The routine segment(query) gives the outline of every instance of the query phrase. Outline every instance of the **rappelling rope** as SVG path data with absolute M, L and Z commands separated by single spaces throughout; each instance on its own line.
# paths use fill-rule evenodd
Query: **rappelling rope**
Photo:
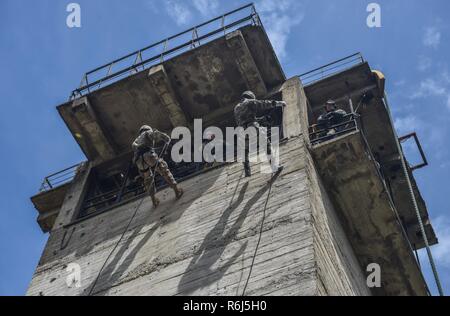
M 115 251 L 125 235 L 129 228 L 131 224 L 142 204 L 145 197 L 146 196 L 142 197 L 139 203 L 134 212 L 134 213 L 125 229 L 120 238 L 113 249 L 108 256 L 100 270 L 89 292 L 88 296 L 91 296 L 92 293 L 107 263 L 112 255 Z
M 263 229 L 265 221 L 266 215 L 266 211 L 273 184 L 273 177 L 270 181 L 270 185 L 267 197 L 265 203 L 263 211 L 263 217 L 261 222 L 258 241 L 255 250 L 250 267 L 250 270 L 241 296 L 245 296 L 245 292 L 246 292 L 249 281 L 250 280 L 253 269 L 255 263 L 256 257 L 260 244 L 262 237 Z
M 430 264 L 432 269 L 436 284 L 440 296 L 444 296 L 444 293 L 442 287 L 437 269 L 433 258 L 429 243 L 419 209 L 413 189 L 410 179 L 404 154 L 394 127 L 394 123 L 392 117 L 387 99 L 387 94 L 385 93 L 384 97 L 384 101 L 391 124 L 393 128 L 393 131 L 396 141 L 397 148 L 400 155 L 400 157 L 404 174 L 408 187 L 416 214 L 420 228 L 422 236 L 423 237 Z
M 120 238 L 108 256 L 100 270 L 87 296 L 91 296 L 96 285 L 107 263 L 123 239 L 130 226 L 137 214 L 146 196 L 144 195 L 135 209 L 133 214 L 128 223 Z M 150 187 L 154 185 L 155 182 L 156 170 L 158 167 L 160 160 L 161 159 L 158 159 L 154 169 L 155 169 L 153 173 L 151 186 Z M 160 158 L 165 152 L 168 146 L 168 144 L 166 144 L 163 148 L 161 152 L 161 155 L 157 157 Z M 126 178 L 125 181 L 127 180 Z

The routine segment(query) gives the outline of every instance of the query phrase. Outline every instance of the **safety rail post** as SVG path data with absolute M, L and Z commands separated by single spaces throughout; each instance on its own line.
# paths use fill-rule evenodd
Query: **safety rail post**
M 45 191 L 46 189 L 47 186 L 50 190 L 51 189 L 53 188 L 50 182 L 49 181 L 48 177 L 46 177 L 43 182 L 41 186 L 40 192 Z
M 225 21 L 225 15 L 222 15 L 221 24 L 221 28 L 223 29 L 224 35 L 225 36 L 226 36 Z

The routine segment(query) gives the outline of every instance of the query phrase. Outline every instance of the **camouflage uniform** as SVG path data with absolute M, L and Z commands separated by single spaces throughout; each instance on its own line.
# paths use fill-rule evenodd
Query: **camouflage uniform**
M 258 117 L 260 117 L 267 113 L 270 110 L 279 107 L 283 107 L 286 105 L 285 102 L 274 101 L 268 100 L 257 100 L 255 96 L 252 92 L 248 91 L 243 93 L 242 97 L 242 101 L 236 106 L 234 110 L 234 114 L 237 125 L 243 127 L 245 130 L 249 127 L 255 127 L 258 134 L 264 132 L 267 139 L 267 151 L 268 155 L 271 155 L 271 145 L 270 140 L 267 135 L 258 122 Z M 249 161 L 249 145 L 247 141 L 245 143 L 245 152 L 244 169 L 247 177 L 251 176 L 251 171 Z
M 324 129 L 328 129 L 334 126 L 344 122 L 347 114 L 344 110 L 340 109 L 338 109 L 331 112 L 329 112 L 321 115 L 318 119 L 318 125 L 324 127 Z
M 154 175 L 151 169 L 156 167 L 155 171 L 161 175 L 167 183 L 175 192 L 178 199 L 184 192 L 178 187 L 177 183 L 168 167 L 168 164 L 161 158 L 159 158 L 155 150 L 157 144 L 163 142 L 167 145 L 171 139 L 167 134 L 154 130 L 147 126 L 142 126 L 140 134 L 133 143 L 132 146 L 134 153 L 134 161 L 138 169 L 140 174 L 144 180 L 144 185 L 146 190 L 150 195 L 155 206 L 158 206 L 159 200 L 155 197 L 155 193 Z
M 337 133 L 345 129 L 346 127 L 345 125 L 337 126 L 338 125 L 345 122 L 347 114 L 344 110 L 338 108 L 333 100 L 329 100 L 325 105 L 326 109 L 324 114 L 320 115 L 317 121 L 318 128 L 323 132 L 318 136 L 321 137 L 329 136 L 332 137 Z

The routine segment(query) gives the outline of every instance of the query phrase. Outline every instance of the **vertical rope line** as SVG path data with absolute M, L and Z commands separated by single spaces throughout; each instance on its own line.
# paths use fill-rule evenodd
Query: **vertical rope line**
M 399 152 L 405 179 L 407 183 L 409 192 L 411 197 L 416 214 L 417 218 L 425 245 L 429 260 L 433 273 L 438 291 L 440 296 L 444 296 L 444 293 L 442 287 L 437 269 L 432 254 L 429 243 L 419 209 L 413 189 L 410 179 L 404 154 L 396 133 L 392 117 L 387 99 L 387 95 L 385 92 L 384 99 L 384 103 L 386 107 L 392 127 L 398 151 Z
M 273 184 L 271 178 L 270 182 L 271 181 L 267 197 L 265 203 L 263 211 L 263 216 L 260 227 L 259 236 L 258 240 L 252 260 L 249 273 L 246 281 L 242 295 L 243 296 L 245 296 L 245 292 L 246 292 L 249 281 L 251 277 L 256 257 L 260 244 L 262 237 L 263 229 L 266 216 L 266 211 Z
M 107 263 L 112 255 L 115 251 L 125 235 L 129 228 L 132 222 L 136 216 L 138 211 L 142 205 L 143 202 L 146 196 L 144 195 L 141 199 L 133 214 L 133 215 L 127 225 L 120 238 L 108 256 L 100 270 L 87 296 L 91 296 L 96 285 Z M 159 158 L 155 166 L 155 170 L 153 173 L 152 182 L 152 186 L 153 186 L 155 182 L 156 170 L 158 168 L 159 162 Z M 161 154 L 160 152 L 160 156 L 164 155 L 166 149 L 168 145 L 166 144 L 163 148 Z
M 113 249 L 108 256 L 100 270 L 87 296 L 91 296 L 96 285 L 107 263 L 115 251 L 125 235 L 129 228 L 131 224 L 142 204 L 145 198 L 145 196 L 143 196 L 140 201 L 140 202 L 136 208 L 133 215 L 127 225 L 120 238 Z

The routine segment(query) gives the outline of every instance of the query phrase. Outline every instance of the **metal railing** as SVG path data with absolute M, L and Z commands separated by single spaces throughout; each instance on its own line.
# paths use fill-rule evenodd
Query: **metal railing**
M 124 203 L 147 194 L 145 187 L 142 181 L 137 182 L 131 178 L 125 177 L 121 188 L 117 188 L 111 191 L 90 197 L 84 200 L 79 216 L 80 219 L 103 212 L 103 211 L 120 203 Z M 208 163 L 204 162 L 200 163 L 188 163 L 184 162 L 175 164 L 168 160 L 171 172 L 179 183 L 208 171 L 225 165 L 227 163 Z M 155 177 L 155 192 L 159 191 L 169 186 L 162 177 L 157 173 Z
M 353 67 L 364 63 L 365 61 L 361 53 L 358 52 L 352 55 L 343 58 L 333 62 L 299 75 L 300 78 L 304 86 L 312 85 L 312 84 L 329 77 L 344 71 Z
M 182 32 L 134 52 L 88 72 L 84 75 L 79 88 L 74 90 L 70 97 L 70 101 L 121 79 L 164 62 L 165 58 L 169 57 L 173 57 L 181 53 L 198 47 L 212 40 L 225 35 L 245 25 L 262 25 L 253 3 L 251 3 L 222 15 Z
M 56 173 L 50 175 L 44 178 L 44 179 L 39 190 L 40 193 L 49 191 L 68 183 L 72 182 L 81 164 L 77 164 L 77 165 L 72 166 Z
M 309 131 L 310 137 L 310 141 L 312 146 L 317 145 L 321 143 L 338 137 L 345 134 L 358 130 L 359 128 L 358 120 L 360 116 L 355 113 L 351 113 L 344 116 L 344 120 L 337 124 L 329 126 L 324 127 L 317 124 L 310 126 Z

